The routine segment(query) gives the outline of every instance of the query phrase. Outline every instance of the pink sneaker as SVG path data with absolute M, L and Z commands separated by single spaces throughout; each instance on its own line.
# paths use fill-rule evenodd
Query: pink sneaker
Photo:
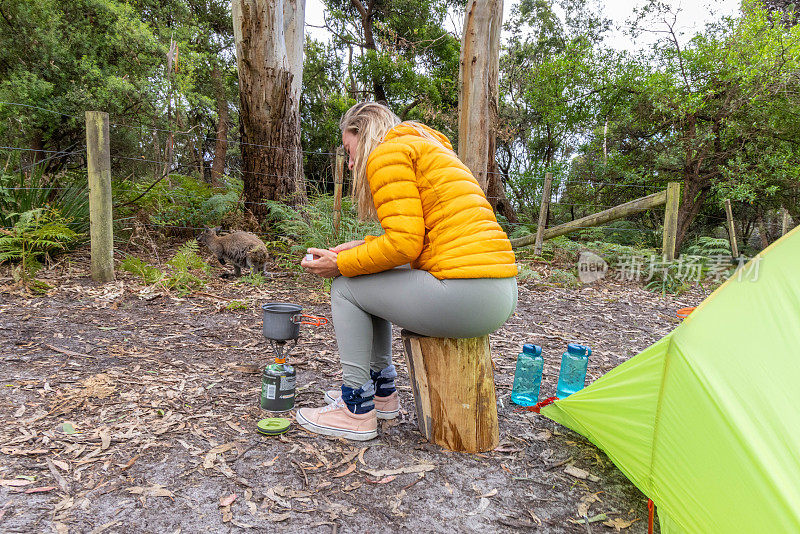
M 400 407 L 398 393 L 395 391 L 388 396 L 384 397 L 373 396 L 376 414 L 377 419 L 384 419 L 386 420 L 398 418 Z M 329 404 L 335 403 L 341 399 L 341 390 L 329 390 L 325 392 L 325 402 Z
M 376 409 L 363 414 L 355 414 L 351 412 L 340 398 L 335 402 L 320 408 L 303 408 L 298 411 L 296 417 L 297 423 L 311 432 L 329 436 L 342 437 L 349 439 L 361 441 L 369 440 L 377 437 L 377 426 Z

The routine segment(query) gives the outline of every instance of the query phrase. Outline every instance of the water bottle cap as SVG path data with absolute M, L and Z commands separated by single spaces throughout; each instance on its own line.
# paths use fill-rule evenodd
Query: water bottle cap
M 591 354 L 591 350 L 589 347 L 574 343 L 569 343 L 567 349 L 570 354 L 578 356 L 587 356 Z
M 542 352 L 542 348 L 534 344 L 523 344 L 523 353 L 532 355 L 536 356 L 540 356 Z

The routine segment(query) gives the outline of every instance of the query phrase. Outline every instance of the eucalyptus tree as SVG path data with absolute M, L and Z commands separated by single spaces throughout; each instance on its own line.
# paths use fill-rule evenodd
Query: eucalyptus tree
M 151 83 L 158 75 L 165 49 L 147 23 L 143 22 L 131 5 L 110 0 L 91 1 L 81 0 L 43 0 L 35 2 L 0 2 L 0 101 L 21 104 L 29 107 L 0 104 L 0 132 L 6 144 L 22 144 L 34 150 L 35 160 L 42 160 L 48 172 L 56 172 L 70 160 L 43 150 L 74 152 L 85 144 L 84 113 L 87 109 L 106 111 L 115 117 L 136 117 L 149 107 L 154 99 Z
M 554 171 L 557 178 L 564 177 L 571 156 L 596 125 L 604 120 L 603 96 L 607 90 L 609 72 L 616 60 L 611 52 L 602 48 L 603 39 L 611 23 L 599 14 L 598 7 L 582 0 L 522 0 L 513 10 L 505 28 L 510 34 L 501 56 L 500 107 L 501 126 L 498 135 L 498 162 L 511 198 L 515 200 L 518 209 L 531 211 L 538 204 L 544 170 Z
M 340 56 L 346 58 L 346 80 L 348 96 L 354 101 L 367 100 L 384 100 L 403 119 L 419 118 L 444 130 L 452 139 L 456 130 L 455 116 L 458 105 L 457 90 L 460 28 L 448 26 L 452 20 L 454 9 L 463 10 L 463 2 L 456 0 L 324 0 L 326 8 L 325 25 L 332 35 L 332 43 Z
M 695 218 L 709 202 L 719 207 L 724 197 L 757 205 L 756 216 L 765 210 L 785 206 L 797 215 L 800 119 L 800 28 L 780 24 L 780 16 L 771 14 L 759 3 L 747 1 L 739 17 L 724 20 L 683 44 L 674 30 L 674 14 L 656 9 L 662 25 L 662 38 L 646 56 L 628 64 L 628 72 L 618 78 L 615 114 L 609 128 L 611 151 L 609 158 L 632 174 L 648 176 L 651 183 L 682 182 L 682 196 L 679 214 L 678 245 L 685 239 Z M 652 19 L 647 27 L 654 28 Z

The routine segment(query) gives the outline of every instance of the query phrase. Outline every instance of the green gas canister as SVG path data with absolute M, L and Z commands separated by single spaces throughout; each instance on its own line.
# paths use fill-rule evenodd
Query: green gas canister
M 262 409 L 270 411 L 279 412 L 287 411 L 293 408 L 295 399 L 295 394 L 296 374 L 293 367 L 276 358 L 276 363 L 270 364 L 265 367 L 262 376 L 262 384 L 260 398 L 260 404 Z

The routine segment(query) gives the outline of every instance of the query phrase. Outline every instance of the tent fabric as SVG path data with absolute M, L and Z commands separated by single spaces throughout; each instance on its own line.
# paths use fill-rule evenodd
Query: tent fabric
M 795 229 L 760 254 L 721 286 L 667 336 L 580 391 L 541 410 L 542 414 L 581 434 L 599 447 L 642 492 L 656 503 L 663 533 L 800 532 L 800 360 L 800 228 Z

